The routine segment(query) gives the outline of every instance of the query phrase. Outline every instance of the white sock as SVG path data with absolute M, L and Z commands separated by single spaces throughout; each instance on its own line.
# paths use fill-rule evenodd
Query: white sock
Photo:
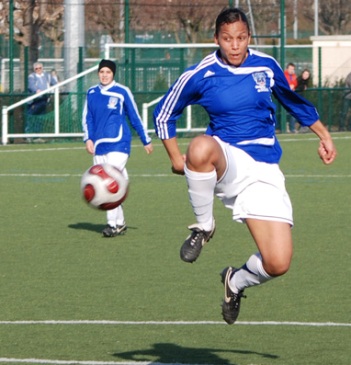
M 107 224 L 115 228 L 117 224 L 118 225 L 122 225 L 125 224 L 124 213 L 122 205 L 121 205 L 116 208 L 112 210 L 108 210 L 107 213 Z
M 259 285 L 265 282 L 274 278 L 266 273 L 263 267 L 261 255 L 258 253 L 251 256 L 248 260 L 232 277 L 229 282 L 230 288 L 233 292 L 237 293 L 242 290 L 251 286 Z
M 185 166 L 184 170 L 188 186 L 188 191 L 190 202 L 192 206 L 194 213 L 196 217 L 197 223 L 201 224 L 202 228 L 207 231 L 211 231 L 213 224 L 213 211 L 214 191 L 217 181 L 217 175 L 215 170 L 208 172 L 195 172 L 190 170 Z

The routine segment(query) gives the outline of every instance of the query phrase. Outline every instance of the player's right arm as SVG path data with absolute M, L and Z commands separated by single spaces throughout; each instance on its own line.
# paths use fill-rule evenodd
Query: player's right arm
M 194 78 L 196 78 L 196 73 L 191 67 L 189 70 L 183 73 L 175 82 L 159 102 L 155 108 L 153 114 L 153 118 L 155 130 L 158 137 L 163 140 L 172 138 L 176 136 L 176 123 L 182 114 L 184 108 L 197 102 L 198 98 L 198 84 Z
M 92 136 L 93 132 L 92 121 L 92 117 L 88 102 L 88 94 L 87 96 L 84 105 L 82 117 L 82 128 L 84 133 L 83 140 L 85 144 L 86 150 L 89 154 L 94 154 L 94 143 L 91 136 Z
M 182 154 L 179 148 L 176 136 L 176 123 L 186 106 L 196 103 L 197 97 L 197 83 L 192 80 L 193 71 L 190 68 L 187 72 L 183 73 L 175 83 L 171 87 L 158 104 L 153 112 L 154 124 L 156 133 L 161 140 L 166 150 L 172 165 L 172 172 L 180 175 L 184 175 L 185 155 Z
M 177 141 L 177 137 L 172 137 L 174 138 L 166 139 L 162 140 L 164 146 L 170 159 L 172 166 L 172 172 L 176 174 L 183 175 L 184 175 L 185 155 L 181 154 Z

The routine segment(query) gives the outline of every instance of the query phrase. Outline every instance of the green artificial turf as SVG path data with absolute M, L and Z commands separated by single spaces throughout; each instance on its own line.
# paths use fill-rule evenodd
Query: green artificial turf
M 130 192 L 124 206 L 128 229 L 126 235 L 109 239 L 103 238 L 101 232 L 105 224 L 105 213 L 91 208 L 81 199 L 80 177 L 93 161 L 82 143 L 50 143 L 42 145 L 9 145 L 0 147 L 0 304 L 0 363 L 9 364 L 16 360 L 31 364 L 74 363 L 80 364 L 135 363 L 269 365 L 350 365 L 351 311 L 350 281 L 351 197 L 351 134 L 342 133 L 333 135 L 340 155 L 332 166 L 323 165 L 317 155 L 318 141 L 312 134 L 279 136 L 284 152 L 281 165 L 294 209 L 294 256 L 291 268 L 287 274 L 261 286 L 247 289 L 237 325 L 229 326 L 222 321 L 220 307 L 223 294 L 219 273 L 228 265 L 242 265 L 256 249 L 245 225 L 231 221 L 231 212 L 215 200 L 216 233 L 195 264 L 186 264 L 179 259 L 179 249 L 189 232 L 187 226 L 195 222 L 188 199 L 185 178 L 171 174 L 169 161 L 160 141 L 154 140 L 154 153 L 148 157 L 137 139 L 133 143 L 132 154 L 127 166 L 130 177 Z M 181 147 L 184 152 L 189 139 L 180 139 Z

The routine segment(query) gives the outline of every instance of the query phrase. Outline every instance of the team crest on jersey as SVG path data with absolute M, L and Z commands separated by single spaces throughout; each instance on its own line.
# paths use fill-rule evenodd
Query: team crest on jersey
M 114 97 L 110 97 L 109 100 L 107 107 L 110 109 L 116 109 L 116 106 L 118 102 L 118 98 Z
M 265 72 L 256 72 L 252 74 L 253 78 L 255 81 L 256 85 L 255 87 L 258 92 L 267 92 L 268 90 L 268 88 L 266 86 L 266 76 Z

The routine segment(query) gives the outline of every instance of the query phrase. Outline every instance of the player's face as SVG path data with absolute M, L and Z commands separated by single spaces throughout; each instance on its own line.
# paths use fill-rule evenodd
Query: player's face
M 107 67 L 102 67 L 98 73 L 100 83 L 104 86 L 108 85 L 113 81 L 114 77 L 113 72 Z
M 34 70 L 36 74 L 41 75 L 43 71 L 43 66 L 40 64 L 39 64 L 35 66 Z
M 215 34 L 215 42 L 219 45 L 220 49 L 221 58 L 224 63 L 238 67 L 244 62 L 247 56 L 248 52 L 248 46 L 250 42 L 250 35 L 246 23 L 240 21 L 236 22 L 222 25 L 218 34 Z

